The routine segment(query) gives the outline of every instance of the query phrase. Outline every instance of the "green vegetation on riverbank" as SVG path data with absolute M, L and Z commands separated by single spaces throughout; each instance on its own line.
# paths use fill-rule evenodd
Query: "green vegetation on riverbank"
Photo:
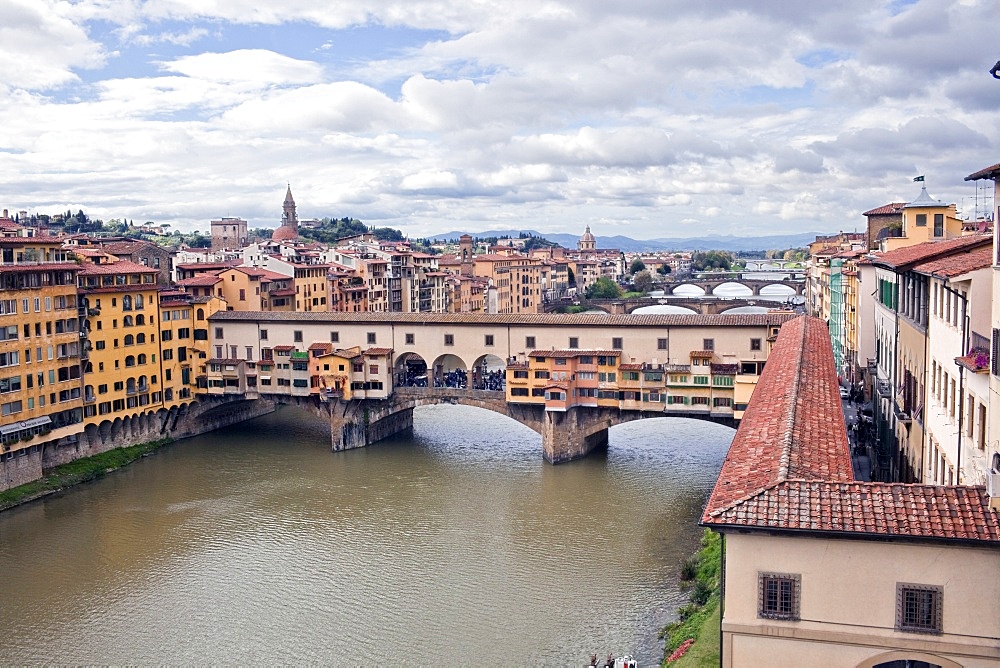
M 0 511 L 9 508 L 77 484 L 97 479 L 116 469 L 120 468 L 135 461 L 172 442 L 169 438 L 112 450 L 89 457 L 83 458 L 55 467 L 40 479 L 5 491 L 0 492 Z
M 702 538 L 702 546 L 695 556 L 685 561 L 682 567 L 681 578 L 690 588 L 690 602 L 679 609 L 680 619 L 664 627 L 658 636 L 665 640 L 664 665 L 681 668 L 700 666 L 718 666 L 719 660 L 720 615 L 721 535 L 706 529 Z M 686 652 L 677 650 L 686 645 Z

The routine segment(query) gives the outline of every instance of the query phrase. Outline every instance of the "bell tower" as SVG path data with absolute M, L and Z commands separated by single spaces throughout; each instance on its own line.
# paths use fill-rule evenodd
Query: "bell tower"
M 474 272 L 473 255 L 473 238 L 467 234 L 463 234 L 460 238 L 460 248 L 459 257 L 461 261 L 460 274 L 466 276 L 472 276 Z

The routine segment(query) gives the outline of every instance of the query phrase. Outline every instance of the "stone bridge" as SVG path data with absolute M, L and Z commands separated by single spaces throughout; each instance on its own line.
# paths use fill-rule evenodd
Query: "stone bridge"
M 528 427 L 542 436 L 542 449 L 545 460 L 554 464 L 584 457 L 596 448 L 608 446 L 608 428 L 643 418 L 682 417 L 712 421 L 735 429 L 738 423 L 731 415 L 712 415 L 708 412 L 687 410 L 643 411 L 604 407 L 573 407 L 564 412 L 545 411 L 544 406 L 506 402 L 504 392 L 447 388 L 398 387 L 388 399 L 336 400 L 321 402 L 315 397 L 298 398 L 282 395 L 265 395 L 269 401 L 297 405 L 330 422 L 332 450 L 339 451 L 364 447 L 413 428 L 413 408 L 426 405 L 448 404 L 470 406 L 502 414 Z
M 580 299 L 578 305 L 616 315 L 632 314 L 637 308 L 665 305 L 683 307 L 704 315 L 722 314 L 731 309 L 749 306 L 758 306 L 770 309 L 780 309 L 789 307 L 788 302 L 767 299 L 727 298 L 721 297 L 681 298 L 642 297 L 630 299 Z M 546 312 L 556 312 L 566 307 L 566 303 L 554 302 L 545 305 Z
M 781 280 L 755 279 L 745 278 L 741 275 L 732 275 L 732 277 L 706 278 L 695 278 L 665 283 L 658 286 L 663 289 L 665 294 L 673 294 L 676 289 L 682 286 L 691 285 L 702 289 L 706 296 L 712 296 L 717 288 L 723 285 L 734 284 L 749 288 L 754 296 L 760 295 L 763 288 L 773 286 L 783 286 L 791 288 L 800 296 L 804 294 L 805 281 L 801 279 L 787 279 Z

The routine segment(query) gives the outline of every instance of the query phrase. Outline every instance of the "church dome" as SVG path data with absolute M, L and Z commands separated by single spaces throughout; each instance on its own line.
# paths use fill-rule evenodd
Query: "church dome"
M 272 233 L 272 240 L 277 241 L 289 241 L 297 239 L 298 235 L 296 230 L 289 226 L 281 225 Z
M 593 234 L 591 233 L 589 225 L 586 228 L 585 233 L 581 236 L 580 241 L 583 242 L 587 242 L 596 243 L 596 240 Z

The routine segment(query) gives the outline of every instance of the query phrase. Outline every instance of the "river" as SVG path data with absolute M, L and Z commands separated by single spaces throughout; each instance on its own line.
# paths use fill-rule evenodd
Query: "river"
M 432 406 L 414 410 L 414 433 L 359 450 L 331 454 L 327 425 L 291 408 L 218 432 L 178 442 L 103 479 L 0 514 L 0 664 L 205 664 L 580 665 L 592 653 L 634 653 L 644 667 L 662 659 L 656 632 L 686 599 L 677 584 L 680 563 L 697 548 L 700 531 L 696 523 L 735 431 L 716 424 L 676 418 L 643 420 L 612 428 L 609 448 L 581 461 L 555 466 L 542 461 L 540 436 L 505 417 L 472 407 Z

